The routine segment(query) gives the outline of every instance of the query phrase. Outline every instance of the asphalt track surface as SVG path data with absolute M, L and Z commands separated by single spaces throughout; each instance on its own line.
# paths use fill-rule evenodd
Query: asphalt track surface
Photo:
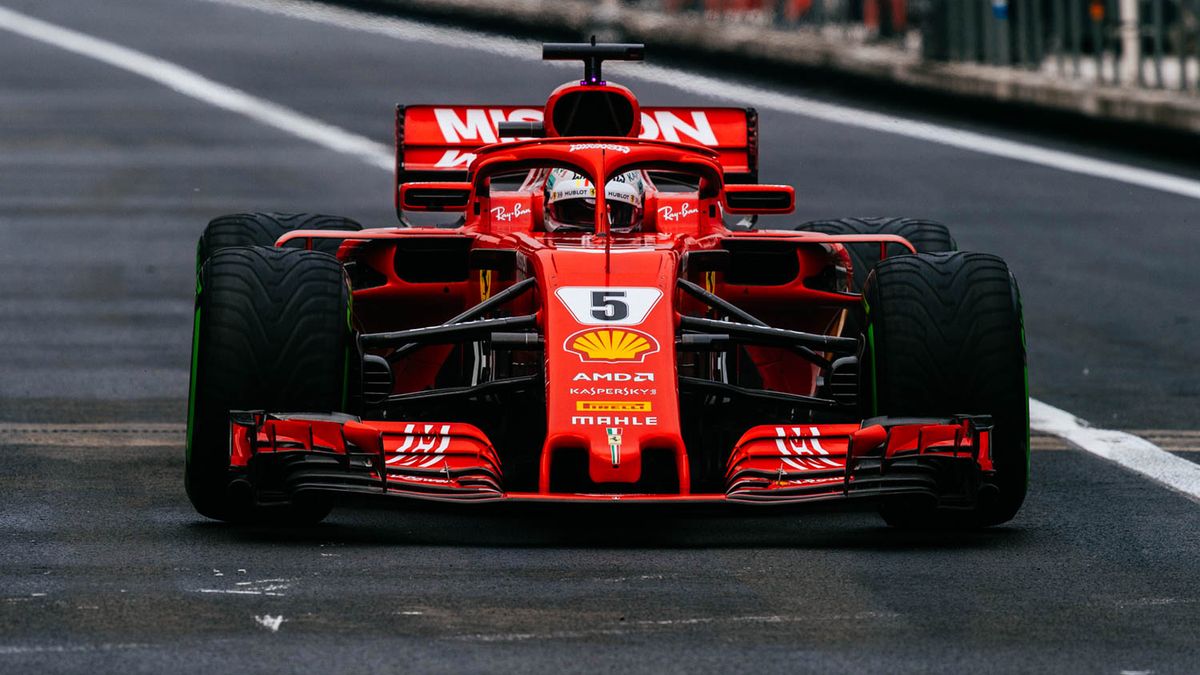
M 1036 438 L 1031 495 L 1016 521 L 990 532 L 954 534 L 890 532 L 869 512 L 750 519 L 613 512 L 457 513 L 343 509 L 312 531 L 275 531 L 221 526 L 196 517 L 183 495 L 181 477 L 195 238 L 209 217 L 237 210 L 311 210 L 344 214 L 371 224 L 392 223 L 390 174 L 100 63 L 9 33 L 0 36 L 0 254 L 0 672 L 429 671 L 963 671 L 1194 672 L 1200 659 L 1200 504 L 1049 437 Z M 1034 396 L 1106 427 L 1136 430 L 1185 457 L 1196 458 L 1200 412 L 1199 203 L 1192 199 L 783 113 L 763 113 L 763 176 L 799 186 L 799 219 L 844 215 L 923 215 L 952 223 L 960 246 L 1005 255 L 1023 285 Z M 464 49 L 441 49 L 197 0 L 5 1 L 4 6 L 178 63 L 208 77 L 388 144 L 394 102 L 539 102 L 565 72 Z M 701 103 L 673 89 L 631 83 L 646 103 Z M 1135 164 L 1152 161 L 1098 147 L 1094 152 Z M 997 130 L 1029 141 L 1037 131 Z

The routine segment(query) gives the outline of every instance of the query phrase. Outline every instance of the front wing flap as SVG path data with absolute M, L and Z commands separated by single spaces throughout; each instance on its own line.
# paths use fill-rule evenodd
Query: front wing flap
M 867 420 L 864 424 L 761 426 L 753 428 L 741 437 L 730 457 L 726 473 L 727 497 L 730 501 L 764 503 L 807 501 L 840 497 L 912 493 L 932 493 L 942 498 L 958 490 L 965 501 L 974 499 L 954 477 L 970 479 L 993 470 L 990 454 L 990 417 L 961 417 L 950 419 Z
M 500 455 L 485 434 L 474 426 L 462 423 L 363 421 L 347 416 L 280 414 L 250 411 L 231 414 L 230 471 L 255 483 L 270 474 L 286 495 L 308 490 L 404 497 L 439 501 L 668 502 L 762 504 L 792 504 L 842 498 L 927 493 L 947 505 L 969 506 L 993 469 L 990 454 L 991 418 L 965 416 L 946 419 L 873 419 L 860 424 L 774 425 L 751 427 L 734 446 L 727 463 L 724 493 L 694 494 L 593 494 L 505 491 Z
M 362 421 L 352 418 L 326 418 L 268 415 L 262 412 L 234 413 L 231 418 L 231 467 L 251 468 L 258 460 L 272 460 L 287 467 L 283 473 L 286 491 L 317 490 L 379 494 L 459 501 L 492 500 L 502 497 L 503 476 L 498 455 L 485 435 L 471 424 Z

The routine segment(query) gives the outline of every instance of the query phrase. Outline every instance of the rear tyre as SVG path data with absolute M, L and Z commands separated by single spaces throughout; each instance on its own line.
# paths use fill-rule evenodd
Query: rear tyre
M 957 245 L 946 226 L 933 221 L 909 218 L 875 217 L 871 218 L 848 218 L 811 221 L 800 225 L 796 230 L 835 235 L 881 234 L 902 236 L 912 244 L 918 253 L 929 253 L 953 251 L 957 250 Z M 863 287 L 870 271 L 880 260 L 880 245 L 873 243 L 845 244 L 850 255 L 854 273 L 853 290 L 858 291 Z M 910 253 L 908 249 L 898 244 L 890 244 L 887 248 L 888 257 Z
M 278 213 L 239 213 L 221 216 L 209 222 L 199 240 L 197 248 L 197 266 L 203 264 L 211 255 L 224 248 L 254 246 L 273 247 L 278 239 L 286 233 L 297 230 L 349 230 L 358 231 L 363 228 L 357 221 L 339 216 L 301 213 L 296 214 Z M 311 249 L 335 255 L 342 241 L 338 239 L 315 239 Z M 303 247 L 303 241 L 288 242 L 287 247 Z
M 983 491 L 974 511 L 939 510 L 928 501 L 897 498 L 882 501 L 880 513 L 890 525 L 901 527 L 971 527 L 995 525 L 1012 519 L 1022 505 L 1027 489 L 1029 466 L 1029 416 L 1023 320 L 1018 287 L 1003 259 L 988 254 L 957 252 L 934 254 L 904 255 L 882 260 L 869 275 L 863 292 L 867 313 L 867 335 L 861 372 L 863 399 L 869 415 L 930 417 L 963 414 L 991 415 L 993 419 L 992 453 L 997 491 Z
M 317 523 L 329 513 L 331 500 L 319 498 L 267 508 L 256 506 L 245 492 L 230 490 L 229 451 L 229 410 L 261 410 L 287 412 L 336 412 L 347 408 L 348 367 L 357 354 L 349 322 L 350 292 L 341 263 L 330 255 L 313 251 L 265 247 L 219 249 L 200 268 L 197 284 L 187 438 L 185 485 L 189 498 L 199 513 L 211 518 L 227 521 L 263 521 L 281 524 Z

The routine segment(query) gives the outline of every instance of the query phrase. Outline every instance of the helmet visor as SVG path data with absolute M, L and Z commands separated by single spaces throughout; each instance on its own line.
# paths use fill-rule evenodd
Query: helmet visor
M 593 229 L 595 221 L 595 203 L 593 199 L 568 199 L 550 204 L 550 217 L 558 226 L 570 229 L 584 229 L 589 230 Z
M 631 205 L 626 203 L 615 201 L 607 201 L 606 204 L 608 212 L 609 224 L 610 228 L 614 231 L 627 231 L 636 226 L 640 225 L 640 222 L 634 222 L 638 217 L 638 209 Z

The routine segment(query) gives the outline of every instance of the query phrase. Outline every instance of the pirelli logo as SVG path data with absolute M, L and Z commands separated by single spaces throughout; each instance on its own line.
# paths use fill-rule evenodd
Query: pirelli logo
M 576 401 L 576 410 L 580 412 L 652 412 L 652 403 L 647 401 Z

